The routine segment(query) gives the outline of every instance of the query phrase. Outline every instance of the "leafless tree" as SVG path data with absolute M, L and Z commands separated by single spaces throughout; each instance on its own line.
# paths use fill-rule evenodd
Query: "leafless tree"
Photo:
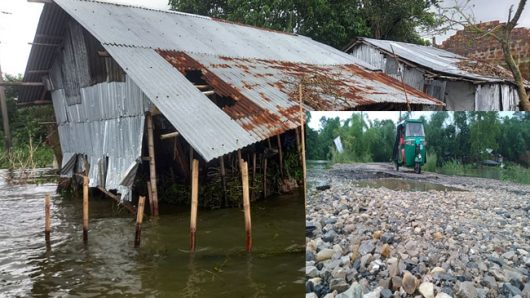
M 512 45 L 512 30 L 516 27 L 518 22 L 525 7 L 527 0 L 520 0 L 514 14 L 514 4 L 510 7 L 509 12 L 508 21 L 493 27 L 487 28 L 480 26 L 476 21 L 473 13 L 469 6 L 470 0 L 466 0 L 462 5 L 455 1 L 454 6 L 446 7 L 440 7 L 440 17 L 446 21 L 448 27 L 454 28 L 457 26 L 462 26 L 474 33 L 476 33 L 478 38 L 483 38 L 487 36 L 491 37 L 498 41 L 503 51 L 505 61 L 512 74 L 517 87 L 518 93 L 520 100 L 520 109 L 524 111 L 530 111 L 530 104 L 528 94 L 526 90 L 525 81 L 522 76 L 521 71 L 513 56 L 511 49 Z

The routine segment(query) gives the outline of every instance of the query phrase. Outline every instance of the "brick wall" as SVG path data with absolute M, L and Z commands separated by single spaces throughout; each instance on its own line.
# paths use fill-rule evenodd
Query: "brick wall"
M 499 43 L 493 38 L 489 36 L 482 36 L 474 32 L 467 28 L 458 32 L 442 43 L 441 48 L 464 56 L 498 64 L 505 65 L 503 53 Z M 512 53 L 515 59 L 519 64 L 524 77 L 530 80 L 530 29 L 522 27 L 520 28 L 515 28 L 512 33 Z M 498 20 L 493 22 L 481 23 L 479 27 L 485 28 L 492 28 L 501 24 Z

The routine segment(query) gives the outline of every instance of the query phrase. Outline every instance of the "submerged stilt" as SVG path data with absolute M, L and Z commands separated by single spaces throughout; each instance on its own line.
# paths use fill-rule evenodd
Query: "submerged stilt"
M 139 247 L 141 240 L 141 227 L 143 220 L 144 209 L 145 203 L 145 198 L 144 196 L 140 196 L 138 202 L 138 206 L 136 223 L 135 242 L 135 247 Z
M 84 243 L 87 243 L 88 239 L 88 231 L 89 211 L 89 201 L 88 203 L 89 196 L 88 189 L 89 179 L 86 175 L 84 176 L 83 177 L 83 239 Z
M 243 197 L 243 202 L 245 222 L 246 240 L 246 249 L 249 253 L 252 249 L 252 244 L 251 223 L 250 200 L 249 196 L 248 169 L 248 164 L 242 159 L 240 159 L 241 173 L 242 177 Z
M 45 239 L 46 243 L 49 243 L 50 241 L 51 227 L 51 199 L 49 194 L 48 193 L 45 197 Z
M 196 243 L 196 224 L 197 220 L 198 198 L 198 186 L 199 164 L 199 160 L 194 159 L 192 163 L 192 178 L 191 201 L 191 205 L 190 228 L 190 251 L 194 252 Z

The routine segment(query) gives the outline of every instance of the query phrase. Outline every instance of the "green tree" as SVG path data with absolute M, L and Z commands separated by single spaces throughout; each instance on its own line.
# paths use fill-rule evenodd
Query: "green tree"
M 373 37 L 410 42 L 422 42 L 416 30 L 419 27 L 433 26 L 437 23 L 434 14 L 430 12 L 429 8 L 437 4 L 438 0 L 275 0 L 168 0 L 171 8 L 179 11 L 221 18 L 250 25 L 306 35 L 316 40 L 340 49 L 350 42 L 353 37 L 360 36 Z
M 491 150 L 496 151 L 499 147 L 498 139 L 500 131 L 500 123 L 497 112 L 470 112 L 470 146 L 472 157 L 476 161 L 490 157 L 487 150 Z

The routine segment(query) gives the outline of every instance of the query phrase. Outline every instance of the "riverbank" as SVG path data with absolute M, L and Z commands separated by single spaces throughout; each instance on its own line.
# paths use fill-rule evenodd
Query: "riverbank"
M 530 295 L 529 273 L 530 267 L 530 200 L 530 186 L 495 180 L 469 177 L 459 177 L 428 173 L 417 175 L 409 171 L 394 172 L 389 164 L 338 164 L 329 169 L 308 170 L 308 179 L 313 187 L 309 191 L 306 216 L 306 287 L 307 296 L 330 297 L 379 297 L 413 297 L 420 295 L 427 297 L 508 297 Z M 371 188 L 360 182 L 385 180 L 389 178 L 401 180 L 403 185 L 390 189 L 373 183 Z M 443 188 L 433 187 L 429 190 L 407 189 L 409 181 L 437 185 Z M 314 188 L 325 185 L 330 189 L 319 191 Z

